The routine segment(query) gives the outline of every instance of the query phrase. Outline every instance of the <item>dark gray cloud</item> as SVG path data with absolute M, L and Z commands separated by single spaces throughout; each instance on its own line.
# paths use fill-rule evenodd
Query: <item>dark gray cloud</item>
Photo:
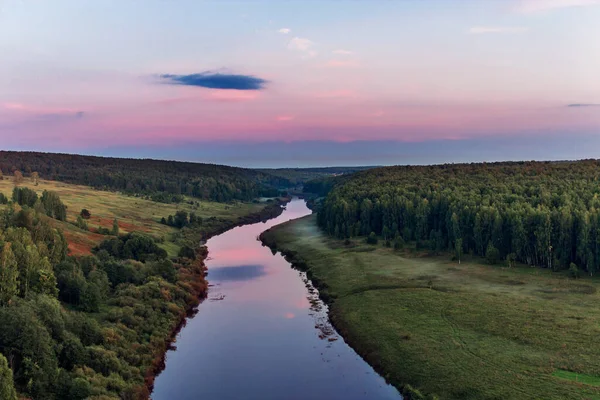
M 600 103 L 575 103 L 574 104 L 570 104 L 566 107 L 600 107 Z
M 206 70 L 206 72 L 186 75 L 164 74 L 160 76 L 164 83 L 178 85 L 192 86 L 216 89 L 235 90 L 263 90 L 268 81 L 251 75 L 215 73 Z

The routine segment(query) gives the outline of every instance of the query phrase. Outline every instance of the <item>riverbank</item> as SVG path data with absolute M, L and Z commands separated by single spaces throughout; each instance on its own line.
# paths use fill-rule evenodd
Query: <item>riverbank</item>
M 563 275 L 532 268 L 509 268 L 485 265 L 475 259 L 466 259 L 460 264 L 450 261 L 448 256 L 433 257 L 418 253 L 411 247 L 398 252 L 380 245 L 372 246 L 357 238 L 349 243 L 324 236 L 317 227 L 314 215 L 271 228 L 260 236 L 263 243 L 285 255 L 296 267 L 305 271 L 330 307 L 330 320 L 353 348 L 391 383 L 402 390 L 408 399 L 421 396 L 412 387 L 419 388 L 422 393 L 446 399 L 525 399 L 529 398 L 560 399 L 600 398 L 600 345 L 596 339 L 600 333 L 599 282 L 595 279 L 572 280 Z
M 202 271 L 194 277 L 195 284 L 188 288 L 188 292 L 192 295 L 194 300 L 188 303 L 184 313 L 177 316 L 174 326 L 164 343 L 164 347 L 156 349 L 154 359 L 145 376 L 145 384 L 149 394 L 152 392 L 156 378 L 164 369 L 167 350 L 173 349 L 173 344 L 182 328 L 186 325 L 188 318 L 193 317 L 202 301 L 207 298 L 208 288 L 208 282 L 206 278 L 206 268 L 205 261 L 208 256 L 208 249 L 202 244 L 207 240 L 236 227 L 266 221 L 280 215 L 285 210 L 282 206 L 289 202 L 291 198 L 281 198 L 273 201 L 260 210 L 240 217 L 233 221 L 217 220 L 208 228 L 196 231 L 190 230 L 186 232 L 187 241 L 192 241 L 198 244 L 195 249 L 196 257 L 192 271 Z M 186 274 L 179 277 L 185 279 Z

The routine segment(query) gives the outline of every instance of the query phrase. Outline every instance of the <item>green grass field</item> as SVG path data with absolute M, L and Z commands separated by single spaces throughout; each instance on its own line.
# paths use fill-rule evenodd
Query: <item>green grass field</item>
M 194 211 L 197 216 L 204 218 L 214 217 L 224 221 L 234 221 L 239 218 L 262 209 L 265 205 L 245 203 L 230 204 L 202 201 L 199 206 L 191 205 L 186 203 L 176 204 L 165 204 L 113 192 L 96 190 L 85 186 L 68 184 L 60 182 L 42 180 L 36 187 L 28 178 L 20 185 L 33 189 L 40 195 L 45 190 L 57 192 L 63 202 L 67 207 L 67 222 L 54 221 L 58 227 L 62 229 L 69 243 L 69 250 L 72 255 L 80 255 L 89 254 L 92 247 L 107 237 L 94 232 L 99 226 L 111 229 L 114 219 L 117 218 L 121 233 L 140 231 L 165 240 L 160 245 L 167 250 L 170 256 L 176 255 L 179 248 L 172 240 L 172 235 L 177 229 L 159 223 L 160 219 L 176 213 L 177 210 Z M 70 222 L 75 222 L 82 208 L 90 210 L 92 217 L 87 221 L 90 231 L 81 230 Z M 14 185 L 12 179 L 0 180 L 0 192 L 11 198 Z
M 427 394 L 434 394 L 443 399 L 600 399 L 600 281 L 588 278 L 573 280 L 564 275 L 537 268 L 490 266 L 477 259 L 466 259 L 460 264 L 450 261 L 449 256 L 427 256 L 408 248 L 402 251 L 365 244 L 364 240 L 354 240 L 350 245 L 323 235 L 316 226 L 315 215 L 274 227 L 263 236 L 265 240 L 305 264 L 313 278 L 333 300 L 330 310 L 332 320 L 351 345 L 397 387 L 409 384 Z

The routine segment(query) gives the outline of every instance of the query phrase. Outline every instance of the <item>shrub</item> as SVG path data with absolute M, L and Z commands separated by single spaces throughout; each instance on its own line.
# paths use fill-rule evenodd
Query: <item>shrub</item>
M 403 249 L 404 245 L 404 241 L 401 236 L 397 236 L 395 240 L 394 241 L 394 250 L 399 250 Z
M 90 211 L 84 208 L 84 209 L 81 210 L 80 215 L 83 219 L 88 219 L 92 216 L 91 215 Z
M 569 276 L 574 279 L 576 279 L 580 277 L 579 269 L 575 263 L 571 262 L 570 264 L 569 271 Z
M 486 258 L 487 262 L 491 265 L 493 265 L 497 263 L 500 256 L 499 251 L 496 247 L 495 248 L 491 242 L 488 245 L 486 252 Z
M 371 232 L 367 238 L 367 244 L 375 245 L 378 243 L 378 239 L 375 233 L 376 232 Z

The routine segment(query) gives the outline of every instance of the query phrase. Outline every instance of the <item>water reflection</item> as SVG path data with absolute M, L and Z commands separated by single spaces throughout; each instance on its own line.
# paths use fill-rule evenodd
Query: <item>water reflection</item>
M 240 266 L 219 267 L 210 270 L 208 276 L 209 281 L 217 281 L 221 282 L 226 281 L 243 281 L 255 279 L 266 274 L 264 266 L 260 265 L 242 265 Z
M 177 350 L 168 352 L 165 371 L 157 378 L 153 396 L 153 400 L 172 399 L 265 399 L 345 399 L 401 399 L 400 395 L 351 350 L 329 325 L 325 307 L 319 302 L 303 274 L 293 270 L 280 254 L 274 255 L 256 239 L 261 232 L 274 225 L 310 214 L 302 200 L 291 201 L 281 216 L 268 222 L 236 228 L 208 241 L 210 258 L 207 262 L 211 286 L 208 299 L 215 300 L 201 304 L 197 315 L 190 320 L 177 339 Z

